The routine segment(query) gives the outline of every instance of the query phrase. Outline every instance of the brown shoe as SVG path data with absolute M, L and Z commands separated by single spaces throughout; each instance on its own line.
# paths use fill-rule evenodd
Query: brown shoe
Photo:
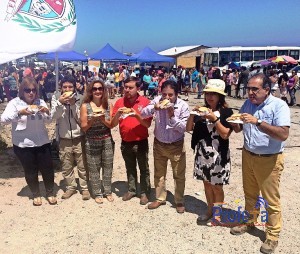
M 177 213 L 180 213 L 181 214 L 185 212 L 185 207 L 183 203 L 179 203 L 177 204 L 176 205 L 176 209 Z
M 123 201 L 128 201 L 132 198 L 135 197 L 135 194 L 131 193 L 132 192 L 128 192 L 124 194 L 122 198 Z
M 164 201 L 159 201 L 157 200 L 153 202 L 148 205 L 148 209 L 156 209 L 160 206 L 162 205 L 166 205 L 166 202 Z
M 68 190 L 70 189 L 66 190 L 66 191 L 62 196 L 61 198 L 64 199 L 68 199 L 69 198 L 76 193 L 78 192 L 75 190 Z
M 149 202 L 148 198 L 146 194 L 141 194 L 140 201 L 140 205 L 145 205 Z
M 234 235 L 240 235 L 250 231 L 251 230 L 255 228 L 254 224 L 252 223 L 250 224 L 244 224 L 233 227 L 230 229 L 230 233 Z
M 273 253 L 274 253 L 275 250 L 278 245 L 278 241 L 270 240 L 271 239 L 266 239 L 264 243 L 262 245 L 260 249 L 261 252 L 266 254 Z
M 89 191 L 87 190 L 83 190 L 82 193 L 82 200 L 89 200 L 91 196 L 90 195 Z

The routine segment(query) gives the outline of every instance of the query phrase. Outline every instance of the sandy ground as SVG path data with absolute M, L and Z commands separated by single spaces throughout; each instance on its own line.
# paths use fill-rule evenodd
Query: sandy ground
M 115 200 L 112 204 L 105 200 L 104 204 L 98 206 L 93 199 L 83 202 L 79 193 L 66 200 L 61 199 L 64 189 L 64 184 L 61 171 L 57 170 L 55 174 L 55 188 L 58 198 L 58 205 L 50 206 L 44 198 L 42 207 L 34 207 L 30 198 L 30 192 L 25 182 L 23 170 L 10 148 L 6 152 L 1 152 L 0 157 L 0 253 L 221 253 L 258 253 L 264 237 L 263 227 L 258 227 L 253 233 L 240 236 L 231 236 L 228 228 L 216 226 L 210 227 L 197 225 L 196 220 L 199 214 L 205 212 L 206 206 L 202 183 L 192 178 L 194 153 L 190 148 L 191 134 L 186 134 L 187 165 L 185 199 L 187 211 L 183 214 L 176 213 L 173 196 L 174 188 L 170 164 L 168 168 L 167 183 L 168 192 L 167 205 L 154 210 L 149 210 L 139 204 L 138 197 L 124 203 L 121 198 L 126 191 L 126 176 L 124 164 L 120 151 L 120 139 L 117 127 L 112 131 L 116 146 L 113 179 L 113 195 Z M 299 194 L 300 134 L 299 129 L 300 107 L 291 108 L 292 121 L 290 136 L 287 141 L 285 167 L 282 177 L 281 186 L 282 205 L 284 224 L 278 247 L 276 253 L 300 253 L 300 232 L 299 221 L 300 205 Z M 232 158 L 232 168 L 230 185 L 225 186 L 225 200 L 233 210 L 240 206 L 244 205 L 241 170 L 241 149 L 243 142 L 242 133 L 231 135 L 230 143 Z M 150 129 L 150 155 L 151 183 L 153 187 L 153 159 L 152 155 L 153 129 L 153 124 Z M 5 126 L 1 129 L 1 134 L 11 146 L 9 127 Z M 228 99 L 230 106 L 235 109 L 239 109 L 242 104 L 242 100 Z M 190 108 L 200 102 L 191 96 L 189 103 Z M 1 104 L 1 112 L 6 104 Z M 154 191 L 152 187 L 152 200 L 154 197 Z M 44 187 L 41 179 L 41 191 Z

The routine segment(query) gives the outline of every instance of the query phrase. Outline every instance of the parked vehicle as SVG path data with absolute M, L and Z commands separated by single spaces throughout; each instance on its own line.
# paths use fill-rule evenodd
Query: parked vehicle
M 294 67 L 287 72 L 287 75 L 290 76 L 292 75 L 292 71 L 296 71 L 297 73 L 297 75 L 300 79 L 300 65 L 298 65 Z
M 40 67 L 38 68 L 42 67 L 47 69 L 47 64 L 45 62 L 41 62 L 38 61 L 34 62 L 35 67 Z

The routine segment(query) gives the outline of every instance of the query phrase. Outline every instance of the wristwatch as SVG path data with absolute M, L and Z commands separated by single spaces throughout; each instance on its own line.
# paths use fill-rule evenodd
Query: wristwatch
M 216 123 L 219 119 L 220 121 L 220 117 L 217 117 L 215 121 L 212 121 L 212 123 Z
M 256 126 L 260 126 L 262 122 L 262 120 L 260 119 L 258 119 L 256 125 Z

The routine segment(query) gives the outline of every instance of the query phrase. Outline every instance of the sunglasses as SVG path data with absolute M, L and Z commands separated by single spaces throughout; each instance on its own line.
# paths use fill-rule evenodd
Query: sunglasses
M 35 93 L 38 91 L 34 88 L 32 89 L 28 88 L 24 88 L 24 92 L 29 94 L 29 93 L 33 92 L 31 93 Z
M 92 91 L 103 91 L 103 87 L 92 87 Z

